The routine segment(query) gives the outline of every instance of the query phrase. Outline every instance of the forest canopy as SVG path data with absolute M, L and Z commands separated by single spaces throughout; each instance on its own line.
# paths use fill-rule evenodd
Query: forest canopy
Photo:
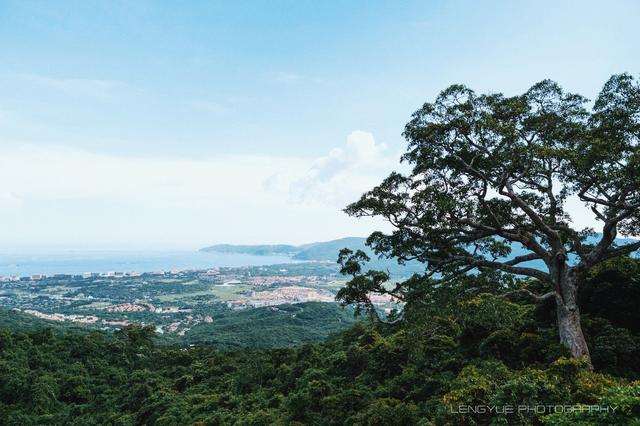
M 429 303 L 412 306 L 406 314 L 407 321 L 394 324 L 362 322 L 322 343 L 282 349 L 225 351 L 205 346 L 185 348 L 160 345 L 151 327 L 130 326 L 111 336 L 103 333 L 54 332 L 41 328 L 24 332 L 0 331 L 0 417 L 6 425 L 48 424 L 187 425 L 269 425 L 273 424 L 380 425 L 480 424 L 630 425 L 640 417 L 640 314 L 635 307 L 640 303 L 640 262 L 629 257 L 604 262 L 589 274 L 579 294 L 586 339 L 589 343 L 596 373 L 586 369 L 583 361 L 571 359 L 566 348 L 558 343 L 556 325 L 549 315 L 555 309 L 553 299 L 539 305 L 526 298 L 511 301 L 499 296 L 500 277 L 490 273 L 453 280 L 437 292 L 432 292 Z M 460 413 L 461 407 L 476 406 L 616 406 L 616 411 L 598 412 L 523 411 L 511 413 Z M 465 292 L 469 285 L 483 289 L 478 295 Z

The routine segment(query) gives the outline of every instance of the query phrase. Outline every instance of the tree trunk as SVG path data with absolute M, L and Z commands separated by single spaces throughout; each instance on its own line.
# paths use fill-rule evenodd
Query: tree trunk
M 570 271 L 562 271 L 559 275 L 559 281 L 556 286 L 557 290 L 556 298 L 557 314 L 560 342 L 570 350 L 572 357 L 579 359 L 586 357 L 587 364 L 589 369 L 593 369 L 589 351 L 581 326 L 580 315 L 579 309 L 577 303 L 577 281 L 575 275 Z

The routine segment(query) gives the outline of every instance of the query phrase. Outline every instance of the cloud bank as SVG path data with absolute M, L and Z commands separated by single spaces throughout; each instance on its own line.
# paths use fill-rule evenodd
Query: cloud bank
M 177 159 L 115 156 L 63 146 L 12 144 L 0 145 L 0 222 L 2 229 L 0 248 L 23 246 L 38 247 L 56 245 L 75 247 L 165 247 L 176 246 L 195 248 L 214 243 L 302 243 L 337 238 L 349 235 L 366 235 L 377 229 L 388 229 L 388 225 L 377 219 L 358 219 L 347 217 L 341 209 L 377 184 L 393 170 L 405 171 L 398 162 L 399 157 L 365 131 L 355 130 L 348 135 L 345 142 L 318 158 L 262 156 L 228 156 L 198 159 Z M 578 227 L 596 225 L 578 200 L 570 199 L 568 205 Z
M 317 159 L 304 176 L 292 182 L 291 187 L 291 197 L 298 202 L 323 203 L 327 204 L 342 205 L 355 200 L 361 193 L 371 188 L 392 171 L 398 164 L 398 157 L 388 153 L 385 144 L 377 144 L 372 134 L 361 130 L 356 130 L 349 135 L 345 146 L 332 149 L 326 156 Z
M 120 81 L 99 79 L 69 78 L 58 78 L 49 76 L 32 74 L 21 74 L 17 77 L 24 81 L 32 83 L 39 87 L 59 92 L 69 96 L 75 96 L 99 98 L 110 98 L 114 96 L 116 91 L 128 87 Z
M 363 131 L 353 131 L 344 144 L 318 159 L 266 156 L 227 156 L 203 159 L 175 159 L 120 157 L 63 146 L 10 144 L 0 148 L 0 220 L 4 225 L 3 245 L 83 245 L 94 246 L 117 245 L 181 245 L 196 246 L 220 242 L 254 243 L 265 242 L 288 242 L 297 243 L 329 239 L 346 235 L 365 235 L 381 224 L 348 218 L 340 209 L 385 177 L 397 162 L 371 134 Z

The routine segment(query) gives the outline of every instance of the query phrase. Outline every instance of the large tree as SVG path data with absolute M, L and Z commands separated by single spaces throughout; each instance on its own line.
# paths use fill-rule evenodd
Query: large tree
M 538 300 L 555 299 L 560 340 L 576 358 L 585 357 L 590 363 L 589 352 L 581 326 L 577 295 L 582 278 L 591 268 L 607 259 L 632 253 L 640 248 L 640 242 L 617 240 L 622 235 L 640 235 L 640 85 L 629 74 L 611 76 L 591 108 L 582 96 L 566 92 L 556 83 L 546 80 L 534 85 L 524 95 L 509 97 L 499 94 L 478 94 L 463 85 L 453 85 L 442 92 L 433 103 L 427 103 L 414 113 L 403 134 L 408 142 L 408 149 L 401 159 L 412 167 L 408 174 L 394 173 L 346 209 L 347 213 L 356 217 L 377 216 L 385 218 L 393 227 L 390 233 L 374 232 L 366 242 L 377 254 L 405 261 L 416 260 L 425 263 L 427 279 L 422 282 L 432 285 L 478 270 L 493 269 L 520 277 L 530 277 L 546 284 L 547 294 L 528 294 Z M 368 290 L 402 297 L 406 287 L 401 282 L 392 289 L 382 285 L 384 274 L 370 274 Z M 597 229 L 575 229 L 571 216 L 593 215 L 599 224 Z M 346 261 L 347 251 L 341 257 L 345 271 L 353 272 L 359 256 Z M 348 296 L 357 286 L 355 282 L 338 296 L 346 300 L 363 300 Z M 583 207 L 570 211 L 565 207 L 572 200 L 581 200 Z M 518 256 L 510 254 L 514 247 L 518 248 Z

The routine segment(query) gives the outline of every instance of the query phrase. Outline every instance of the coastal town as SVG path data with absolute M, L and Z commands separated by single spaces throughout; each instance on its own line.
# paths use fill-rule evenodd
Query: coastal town
M 72 274 L 33 275 L 26 277 L 8 276 L 0 277 L 0 305 L 46 321 L 78 325 L 107 330 L 115 330 L 134 323 L 155 325 L 157 333 L 182 338 L 199 325 L 214 323 L 217 317 L 226 312 L 289 304 L 312 302 L 335 303 L 335 293 L 345 282 L 334 264 L 326 262 L 303 262 L 296 264 L 226 268 L 212 268 L 204 270 L 178 270 L 147 272 L 111 272 Z M 374 302 L 383 310 L 390 311 L 396 304 L 394 300 L 378 296 Z

